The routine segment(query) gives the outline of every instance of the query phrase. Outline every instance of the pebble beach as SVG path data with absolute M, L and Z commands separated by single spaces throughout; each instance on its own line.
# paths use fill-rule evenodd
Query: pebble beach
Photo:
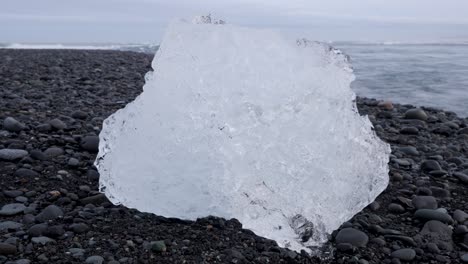
M 192 221 L 163 217 L 112 204 L 98 190 L 99 174 L 93 164 L 98 150 L 100 130 L 104 119 L 136 98 L 142 91 L 145 73 L 151 70 L 153 55 L 126 51 L 60 50 L 20 50 L 0 49 L 0 263 L 16 264 L 39 263 L 270 263 L 395 263 L 468 263 L 468 119 L 451 112 L 429 107 L 417 107 L 369 98 L 357 98 L 360 115 L 368 115 L 379 137 L 391 145 L 390 170 L 390 183 L 385 191 L 372 203 L 333 233 L 320 258 L 278 247 L 274 241 L 256 235 L 235 219 L 208 217 Z

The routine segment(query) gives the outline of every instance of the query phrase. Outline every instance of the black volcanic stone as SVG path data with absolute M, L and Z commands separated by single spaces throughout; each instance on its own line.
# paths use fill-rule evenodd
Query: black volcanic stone
M 9 204 L 3 205 L 0 211 L 0 216 L 10 216 L 15 215 L 21 213 L 25 210 L 26 207 L 23 204 L 19 203 L 11 203 L 13 204 Z
M 457 222 L 462 223 L 468 220 L 468 213 L 465 212 L 461 210 L 458 209 L 454 211 L 453 216 L 454 220 L 459 221 Z
M 71 114 L 71 118 L 72 117 L 76 119 L 80 119 L 83 120 L 87 118 L 88 116 L 89 115 L 85 112 L 78 110 L 74 112 Z
M 407 155 L 412 156 L 419 156 L 420 154 L 416 148 L 412 146 L 405 146 L 407 147 L 403 147 L 399 148 L 399 151 Z
M 413 206 L 417 209 L 437 209 L 438 205 L 437 201 L 436 200 L 433 196 L 415 196 L 412 200 L 412 202 Z
M 91 169 L 87 171 L 87 176 L 90 181 L 95 181 L 99 180 L 99 173 L 95 170 Z
M 424 110 L 417 108 L 413 109 L 411 109 L 405 112 L 404 118 L 405 117 L 407 119 L 415 119 L 425 121 L 429 118 L 428 117 Z
M 441 170 L 441 168 L 438 162 L 434 160 L 425 160 L 421 165 L 421 169 L 428 172 L 430 171 L 434 171 Z
M 6 117 L 3 121 L 3 128 L 11 132 L 19 132 L 24 129 L 25 129 L 25 125 L 24 125 L 13 117 Z
M 12 255 L 17 253 L 17 247 L 14 245 L 6 243 L 0 243 L 0 255 Z
M 49 237 L 53 237 L 54 238 L 59 237 L 65 234 L 65 229 L 64 231 L 63 225 L 55 225 L 53 226 L 49 226 L 45 231 L 45 235 Z
M 419 129 L 415 127 L 403 127 L 400 131 L 401 134 L 414 135 L 420 134 L 419 133 Z
M 35 177 L 39 177 L 40 175 L 40 174 L 30 169 L 22 168 L 19 169 L 15 171 L 14 176 L 19 177 L 31 177 L 31 178 Z
M 47 124 L 43 124 L 37 125 L 35 129 L 40 132 L 49 132 L 52 128 L 52 126 L 50 124 L 46 123 Z
M 369 239 L 367 235 L 363 232 L 359 230 L 352 228 L 345 228 L 341 230 L 340 230 L 337 235 L 335 239 L 337 244 L 344 243 L 348 243 L 356 247 L 365 247 L 367 244 Z
M 62 120 L 55 118 L 57 119 L 53 119 L 48 123 L 52 126 L 51 127 L 57 130 L 62 130 L 67 128 L 67 126 Z
M 83 223 L 79 223 L 75 224 L 72 224 L 70 227 L 71 230 L 75 233 L 79 234 L 87 232 L 89 230 L 89 226 Z
M 98 194 L 92 196 L 86 197 L 80 200 L 81 203 L 84 204 L 93 204 L 98 205 L 100 204 L 110 202 L 104 194 Z
M 83 138 L 81 142 L 81 147 L 85 150 L 96 153 L 99 149 L 99 137 L 97 136 L 87 136 Z
M 416 254 L 415 250 L 408 248 L 403 248 L 405 249 L 400 249 L 395 251 L 391 253 L 391 257 L 399 259 L 405 261 L 409 261 L 413 260 L 416 256 Z
M 24 150 L 20 149 L 0 149 L 0 160 L 3 160 L 12 161 L 21 159 L 28 155 L 28 152 Z
M 42 151 L 35 149 L 30 152 L 30 156 L 34 159 L 39 160 L 46 160 L 47 158 L 47 157 Z
M 404 207 L 403 207 L 400 205 L 395 203 L 391 203 L 388 207 L 389 212 L 399 214 L 404 213 L 405 211 Z
M 6 196 L 11 198 L 15 198 L 23 194 L 23 192 L 19 190 L 4 190 L 3 193 Z
M 27 232 L 29 236 L 34 237 L 38 237 L 43 235 L 46 231 L 48 226 L 45 224 L 37 224 L 30 227 Z
M 64 154 L 64 150 L 62 148 L 58 147 L 50 147 L 44 151 L 45 156 L 49 158 L 51 158 L 59 156 L 63 154 Z
M 450 215 L 447 214 L 439 211 L 438 210 L 426 209 L 420 209 L 416 211 L 414 215 L 417 219 L 418 218 L 426 220 L 437 220 L 446 223 L 453 223 L 453 220 Z
M 463 183 L 468 184 L 468 175 L 464 173 L 460 172 L 455 172 L 453 175 L 457 178 Z
M 39 214 L 36 216 L 36 220 L 43 222 L 50 220 L 54 220 L 64 215 L 62 209 L 59 207 L 55 205 L 49 205 Z
M 461 129 L 457 132 L 460 134 L 464 134 L 468 135 L 468 127 Z

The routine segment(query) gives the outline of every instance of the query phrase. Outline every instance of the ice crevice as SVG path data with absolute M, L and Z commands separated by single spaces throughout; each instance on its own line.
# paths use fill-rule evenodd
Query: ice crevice
M 368 118 L 359 115 L 350 83 L 355 79 L 347 55 L 325 44 L 304 39 L 292 40 L 272 30 L 240 27 L 202 16 L 191 22 L 176 20 L 169 26 L 152 64 L 154 71 L 147 74 L 143 93 L 125 107 L 105 120 L 100 136 L 99 153 L 95 163 L 100 173 L 100 188 L 112 202 L 163 216 L 194 220 L 211 215 L 227 218 L 235 218 L 258 235 L 275 240 L 280 246 L 309 251 L 327 241 L 329 234 L 375 199 L 388 185 L 388 163 L 390 147 L 377 137 Z

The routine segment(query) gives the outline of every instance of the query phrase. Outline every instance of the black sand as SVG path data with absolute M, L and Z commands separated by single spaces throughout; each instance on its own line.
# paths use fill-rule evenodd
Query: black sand
M 342 228 L 334 233 L 330 243 L 326 248 L 329 258 L 322 260 L 280 248 L 273 241 L 259 237 L 248 230 L 243 230 L 239 221 L 209 217 L 194 222 L 165 218 L 110 204 L 98 191 L 98 175 L 93 166 L 96 153 L 96 139 L 103 120 L 112 113 L 134 99 L 142 90 L 144 75 L 150 69 L 151 55 L 129 52 L 97 51 L 0 50 L 0 206 L 8 205 L 0 211 L 0 263 L 363 263 L 468 263 L 468 183 L 468 119 L 459 118 L 453 113 L 430 108 L 409 111 L 414 106 L 384 104 L 372 99 L 358 99 L 360 114 L 369 114 L 379 136 L 392 146 L 390 184 L 375 202 L 344 224 Z

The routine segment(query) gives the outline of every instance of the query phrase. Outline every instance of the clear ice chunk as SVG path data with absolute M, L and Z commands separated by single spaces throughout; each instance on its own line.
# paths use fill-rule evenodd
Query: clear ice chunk
M 354 92 L 349 87 L 354 78 L 347 56 L 327 45 L 302 39 L 293 41 L 271 30 L 240 27 L 213 21 L 202 17 L 192 23 L 182 20 L 173 22 L 169 27 L 152 64 L 154 71 L 147 74 L 143 93 L 132 102 L 106 119 L 100 137 L 99 153 L 96 162 L 100 175 L 100 188 L 113 203 L 168 217 L 191 219 L 212 215 L 227 218 L 236 218 L 247 228 L 259 235 L 275 240 L 280 245 L 297 251 L 322 245 L 328 238 L 329 234 L 375 199 L 387 187 L 390 146 L 377 137 L 367 116 L 360 116 L 357 111 Z

